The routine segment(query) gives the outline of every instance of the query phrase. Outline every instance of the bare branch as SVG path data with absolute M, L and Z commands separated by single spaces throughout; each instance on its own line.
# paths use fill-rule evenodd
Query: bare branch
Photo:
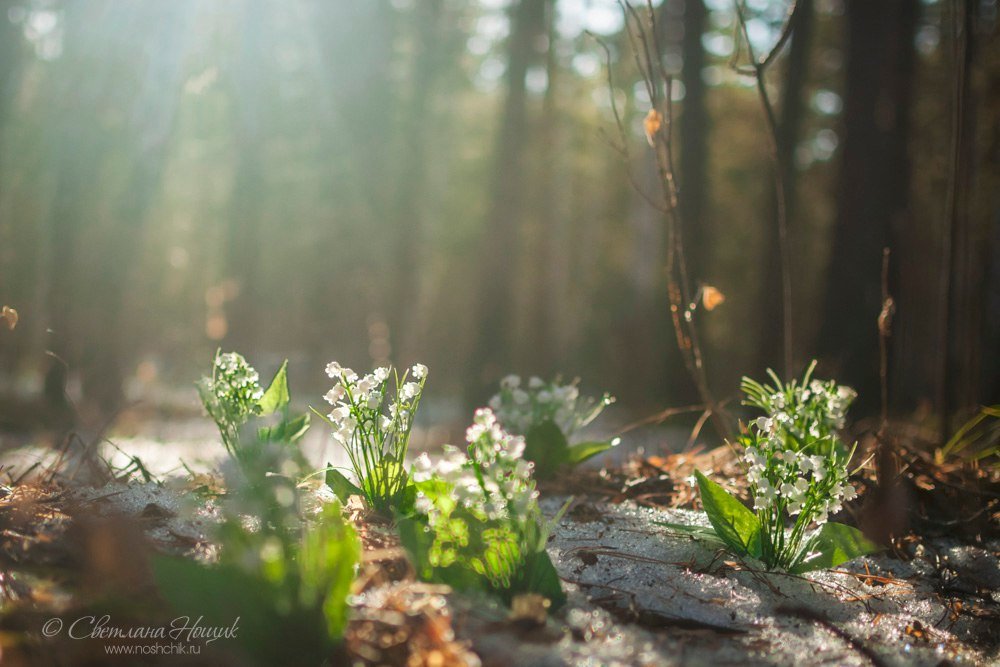
M 628 138 L 623 119 L 618 109 L 613 81 L 611 50 L 601 38 L 589 31 L 584 31 L 604 50 L 607 75 L 607 84 L 610 97 L 610 102 L 620 143 L 616 144 L 607 136 L 607 144 L 619 154 L 625 164 L 627 176 L 634 190 L 653 208 L 661 213 L 665 212 L 663 205 L 653 200 L 640 186 L 635 177 L 630 153 L 628 149 Z
M 793 332 L 793 312 L 787 213 L 787 194 L 784 174 L 786 165 L 782 164 L 778 135 L 778 125 L 773 105 L 767 90 L 765 77 L 767 67 L 787 41 L 793 29 L 798 3 L 793 4 L 779 40 L 768 54 L 762 59 L 757 59 L 750 39 L 742 0 L 735 0 L 739 34 L 746 47 L 751 66 L 752 72 L 738 66 L 735 62 L 739 49 L 735 49 L 732 64 L 737 73 L 753 75 L 767 125 L 769 144 L 773 166 L 777 216 L 778 241 L 781 273 L 783 316 L 783 365 L 786 376 L 793 372 L 794 349 Z
M 731 432 L 730 427 L 711 392 L 704 367 L 698 331 L 693 315 L 685 306 L 691 301 L 690 283 L 685 259 L 672 148 L 673 113 L 671 96 L 672 80 L 662 65 L 655 29 L 655 13 L 649 0 L 646 4 L 649 28 L 634 6 L 625 0 L 618 0 L 624 16 L 626 33 L 638 71 L 650 96 L 652 111 L 661 114 L 661 120 L 650 134 L 661 188 L 662 206 L 667 237 L 666 275 L 670 316 L 681 357 L 695 385 L 704 406 L 705 419 L 710 418 L 721 437 L 728 438 Z M 660 80 L 664 85 L 664 93 L 661 100 L 659 88 Z M 620 116 L 615 118 L 623 135 Z

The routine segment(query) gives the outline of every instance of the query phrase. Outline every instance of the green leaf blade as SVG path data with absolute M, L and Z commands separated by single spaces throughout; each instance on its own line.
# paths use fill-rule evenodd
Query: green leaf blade
M 608 441 L 590 441 L 576 444 L 568 447 L 567 456 L 567 463 L 573 465 L 577 465 L 613 448 L 618 444 L 618 438 Z
M 277 372 L 259 402 L 259 406 L 261 411 L 261 415 L 265 416 L 286 408 L 290 401 L 290 397 L 287 380 L 287 368 L 288 362 L 286 358 Z
M 760 524 L 756 516 L 734 497 L 716 483 L 710 480 L 701 471 L 696 471 L 703 506 L 717 536 L 734 552 L 741 555 L 758 555 L 760 548 Z
M 876 552 L 881 548 L 866 538 L 858 529 L 843 524 L 831 522 L 824 525 L 809 543 L 807 557 L 790 570 L 794 575 L 817 570 L 832 568 L 861 556 Z
M 342 473 L 328 464 L 328 469 L 326 473 L 325 480 L 326 484 L 330 487 L 336 496 L 342 503 L 346 503 L 349 497 L 353 495 L 364 496 L 362 490 L 355 485 Z

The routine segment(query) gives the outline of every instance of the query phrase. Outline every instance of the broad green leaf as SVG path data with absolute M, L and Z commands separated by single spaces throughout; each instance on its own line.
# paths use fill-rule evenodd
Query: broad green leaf
M 525 447 L 524 458 L 535 463 L 535 478 L 540 479 L 550 479 L 561 465 L 568 462 L 570 454 L 568 444 L 564 435 L 559 427 L 551 420 L 546 420 L 529 430 L 525 438 Z
M 568 452 L 567 462 L 573 465 L 579 464 L 612 448 L 618 444 L 618 438 L 608 441 L 590 441 L 576 444 L 569 447 Z
M 266 416 L 284 408 L 288 405 L 290 398 L 287 381 L 287 360 L 285 360 L 277 372 L 260 400 L 259 404 L 262 416 Z
M 327 485 L 329 486 L 340 501 L 346 503 L 349 497 L 353 495 L 364 496 L 363 492 L 338 470 L 328 464 L 328 468 L 325 479 Z
M 710 480 L 701 471 L 696 471 L 703 507 L 719 538 L 738 555 L 748 554 L 755 557 L 760 557 L 760 523 L 753 513 L 716 483 Z
M 869 540 L 857 529 L 843 524 L 830 522 L 823 525 L 819 531 L 809 542 L 805 549 L 808 553 L 805 559 L 792 568 L 790 572 L 798 574 L 816 570 L 832 568 L 858 557 L 880 550 L 879 546 Z

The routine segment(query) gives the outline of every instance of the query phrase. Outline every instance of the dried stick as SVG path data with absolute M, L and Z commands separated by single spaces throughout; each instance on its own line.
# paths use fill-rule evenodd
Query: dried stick
M 637 8 L 625 0 L 618 0 L 625 19 L 626 35 L 635 63 L 649 96 L 653 111 L 661 121 L 649 137 L 653 147 L 661 191 L 662 204 L 654 207 L 664 215 L 667 235 L 666 279 L 671 320 L 680 354 L 688 371 L 694 382 L 706 412 L 721 437 L 731 437 L 731 429 L 710 389 L 704 367 L 699 335 L 692 314 L 685 306 L 691 302 L 691 289 L 683 247 L 672 146 L 672 128 L 671 79 L 662 66 L 652 3 L 647 0 L 648 28 Z M 614 99 L 614 89 L 611 83 L 610 51 L 602 44 L 608 59 L 609 92 L 612 96 L 612 109 L 622 148 L 620 152 L 626 159 L 628 140 L 626 130 Z M 635 183 L 629 163 L 630 180 Z
M 877 321 L 879 337 L 880 368 L 881 408 L 881 424 L 879 430 L 880 439 L 884 434 L 888 419 L 888 340 L 891 335 L 892 318 L 895 311 L 894 301 L 889 292 L 889 274 L 890 248 L 884 248 L 881 278 L 882 298 L 882 307 Z

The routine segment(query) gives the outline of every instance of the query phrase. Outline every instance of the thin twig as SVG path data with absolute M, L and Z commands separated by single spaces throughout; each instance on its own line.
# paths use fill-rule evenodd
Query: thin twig
M 703 412 L 707 409 L 703 404 L 698 404 L 671 408 L 668 408 L 660 412 L 629 424 L 619 431 L 622 434 L 629 432 L 643 426 L 660 424 L 670 418 L 675 416 L 697 412 Z
M 671 319 L 681 356 L 707 409 L 719 434 L 724 438 L 729 437 L 731 430 L 710 390 L 705 372 L 698 332 L 691 314 L 686 311 L 685 304 L 691 301 L 690 287 L 683 247 L 671 142 L 673 114 L 671 98 L 671 79 L 665 71 L 660 60 L 658 39 L 655 33 L 655 13 L 651 2 L 647 0 L 648 21 L 654 28 L 648 28 L 636 8 L 625 0 L 619 0 L 625 19 L 626 35 L 639 72 L 650 98 L 653 110 L 661 116 L 662 121 L 651 137 L 663 198 L 663 212 L 667 229 L 667 253 L 665 270 Z M 621 118 L 617 114 L 615 120 L 623 140 L 627 138 Z M 662 82 L 664 92 L 661 100 L 659 93 Z
M 669 146 L 669 132 L 657 132 L 658 143 L 665 143 L 667 151 L 657 150 L 657 165 L 664 191 L 664 202 L 653 202 L 638 184 L 631 168 L 631 159 L 628 149 L 628 136 L 614 94 L 611 53 L 607 45 L 595 35 L 589 33 L 605 53 L 611 107 L 620 142 L 619 146 L 612 145 L 626 163 L 626 171 L 633 188 L 656 210 L 665 216 L 668 222 L 668 251 L 666 272 L 672 320 L 680 352 L 701 396 L 708 404 L 711 398 L 702 366 L 700 348 L 696 336 L 692 337 L 685 331 L 681 305 L 683 298 L 681 291 L 675 281 L 675 256 L 683 257 L 682 247 L 678 247 L 679 236 L 676 229 L 677 211 L 676 189 L 673 183 L 673 172 Z M 654 61 L 641 19 L 634 7 L 623 0 L 619 0 L 626 24 L 626 33 L 636 65 L 654 107 L 658 98 L 657 74 L 663 71 L 654 66 Z M 672 111 L 669 104 L 669 82 L 666 97 L 667 117 L 665 126 L 670 127 Z M 721 435 L 728 436 L 728 426 L 720 418 L 716 423 Z M 681 269 L 684 293 L 688 292 L 686 270 Z M 654 34 L 654 50 L 658 48 Z M 712 410 L 713 415 L 717 415 L 719 411 Z
M 711 417 L 712 413 L 711 409 L 706 409 L 699 418 L 691 431 L 684 450 L 689 451 L 693 447 L 697 439 L 707 420 Z
M 608 137 L 607 144 L 620 155 L 625 165 L 626 174 L 634 190 L 653 208 L 659 212 L 663 213 L 667 212 L 662 204 L 652 199 L 637 182 L 633 169 L 624 123 L 618 108 L 613 80 L 612 61 L 611 51 L 603 39 L 589 31 L 585 33 L 592 38 L 604 52 L 607 75 L 607 85 L 609 93 L 611 107 L 619 137 L 619 143 L 615 143 Z
M 734 67 L 738 72 L 753 76 L 767 124 L 769 144 L 773 166 L 782 290 L 783 318 L 783 348 L 784 370 L 789 377 L 792 373 L 794 357 L 792 292 L 790 270 L 791 261 L 788 234 L 787 205 L 787 193 L 784 175 L 785 169 L 779 144 L 777 118 L 766 85 L 766 70 L 777 56 L 793 32 L 800 5 L 797 1 L 792 3 L 780 36 L 774 47 L 761 60 L 756 57 L 749 35 L 742 0 L 734 0 L 738 24 L 739 36 L 745 44 L 752 70 Z M 734 53 L 734 60 L 738 52 L 738 48 Z
M 883 251 L 883 257 L 881 278 L 882 298 L 882 308 L 877 320 L 879 339 L 880 363 L 881 409 L 881 424 L 879 430 L 880 438 L 884 435 L 888 420 L 888 340 L 891 335 L 892 320 L 895 309 L 894 301 L 889 292 L 889 278 L 890 250 L 887 246 Z

